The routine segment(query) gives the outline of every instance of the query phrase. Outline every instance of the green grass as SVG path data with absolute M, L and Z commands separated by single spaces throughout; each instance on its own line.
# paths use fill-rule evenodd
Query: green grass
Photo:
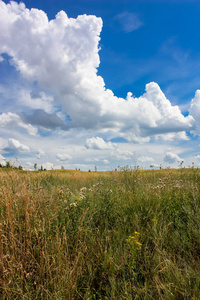
M 0 299 L 136 299 L 200 299 L 200 171 L 196 169 L 133 171 L 126 169 L 122 171 L 100 173 L 96 172 L 63 171 L 30 172 L 0 169 Z

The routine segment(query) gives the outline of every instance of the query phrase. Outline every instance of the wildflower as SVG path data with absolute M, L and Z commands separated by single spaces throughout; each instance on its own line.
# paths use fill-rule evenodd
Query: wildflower
M 87 190 L 87 189 L 88 188 L 84 187 L 79 190 L 82 192 L 83 192 Z
M 70 207 L 77 207 L 79 205 L 75 202 L 73 203 L 72 204 L 71 202 Z
M 136 241 L 136 244 L 140 246 L 142 246 L 142 244 L 140 242 Z
M 141 247 L 142 245 L 138 240 L 139 236 L 139 232 L 135 231 L 133 236 L 129 236 L 128 239 L 125 240 L 130 243 L 132 244 L 130 245 L 137 245 Z
M 154 216 L 153 221 L 157 226 L 157 224 L 158 222 L 156 218 Z
M 84 198 L 80 197 L 75 200 L 80 201 Z

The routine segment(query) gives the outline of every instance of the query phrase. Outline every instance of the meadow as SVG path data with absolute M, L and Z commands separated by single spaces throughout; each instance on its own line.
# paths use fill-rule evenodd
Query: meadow
M 34 172 L 19 170 L 0 168 L 0 299 L 122 299 L 195 299 L 200 299 L 200 170 L 193 168 L 187 169 L 145 170 L 131 170 L 127 167 L 118 171 L 108 172 L 86 172 L 65 170 L 39 171 Z

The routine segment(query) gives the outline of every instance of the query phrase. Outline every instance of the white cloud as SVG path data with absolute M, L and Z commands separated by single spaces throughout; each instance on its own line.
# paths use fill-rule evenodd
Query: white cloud
M 19 94 L 19 103 L 30 108 L 35 109 L 42 109 L 47 113 L 51 113 L 55 112 L 54 101 L 53 97 L 49 95 L 48 95 L 44 92 L 40 92 L 36 90 L 31 91 L 27 90 L 21 90 Z
M 40 158 L 44 157 L 45 153 L 43 150 L 39 149 L 37 152 L 36 158 L 37 157 L 38 159 L 42 159 Z
M 167 152 L 165 156 L 164 157 L 164 162 L 171 164 L 183 161 L 183 159 L 182 159 L 176 154 L 171 152 Z
M 116 137 L 122 137 L 130 141 L 141 142 L 148 142 L 151 136 L 164 136 L 170 139 L 186 139 L 185 131 L 193 130 L 194 120 L 192 116 L 184 117 L 177 106 L 172 106 L 157 84 L 153 82 L 146 85 L 146 93 L 137 99 L 129 92 L 126 99 L 116 97 L 111 90 L 105 88 L 104 79 L 96 74 L 100 61 L 98 53 L 99 49 L 99 37 L 102 27 L 102 19 L 94 16 L 81 15 L 75 19 L 69 18 L 64 11 L 59 12 L 54 20 L 49 21 L 46 14 L 42 11 L 37 9 L 25 10 L 25 5 L 13 2 L 7 4 L 0 0 L 1 17 L 0 22 L 0 53 L 6 53 L 12 57 L 11 63 L 21 74 L 25 78 L 32 82 L 37 82 L 40 90 L 46 92 L 35 98 L 36 102 L 27 93 L 21 101 L 32 108 L 42 109 L 49 113 L 52 108 L 52 98 L 62 108 L 62 112 L 70 116 L 72 121 L 67 122 L 68 127 L 89 129 L 105 133 L 111 138 Z M 47 110 L 46 104 L 50 105 Z
M 25 153 L 29 152 L 30 150 L 30 148 L 29 147 L 25 145 L 20 143 L 19 141 L 12 138 L 9 138 L 8 142 L 8 146 L 5 148 L 4 149 L 5 151 L 10 152 Z
M 152 162 L 155 160 L 151 157 L 147 156 L 140 156 L 138 159 L 138 161 L 143 163 L 148 162 Z
M 87 162 L 99 162 L 100 161 L 99 158 L 88 158 L 84 160 Z
M 6 158 L 0 154 L 0 164 L 4 166 L 6 165 Z
M 134 158 L 135 158 L 135 151 L 131 151 L 124 149 L 126 150 L 120 149 L 119 148 L 117 149 L 113 152 L 111 154 L 112 158 L 116 160 L 130 160 Z
M 20 116 L 14 113 L 8 112 L 9 113 L 4 113 L 0 115 L 0 127 L 10 127 L 15 128 L 16 126 L 19 127 L 23 128 L 31 135 L 36 135 L 37 133 L 37 128 L 34 127 L 30 124 L 25 124 L 20 117 Z
M 119 14 L 114 18 L 119 21 L 121 25 L 123 30 L 126 32 L 131 32 L 136 30 L 140 28 L 143 24 L 138 15 L 134 13 L 126 12 L 122 12 L 124 13 Z
M 66 153 L 59 153 L 61 154 L 57 154 L 56 157 L 59 161 L 67 161 L 73 158 L 68 154 Z
M 85 145 L 87 149 L 105 150 L 109 150 L 115 148 L 115 144 L 114 144 L 110 142 L 105 142 L 102 138 L 98 137 L 94 137 L 92 138 L 88 138 L 86 141 Z
M 54 169 L 55 165 L 53 163 L 47 162 L 43 164 L 42 165 L 43 169 L 49 170 Z
M 190 115 L 195 119 L 195 124 L 193 132 L 198 135 L 200 135 L 200 90 L 197 90 L 195 94 L 195 97 L 192 99 L 189 111 Z
M 105 164 L 109 164 L 109 161 L 106 159 L 105 159 L 101 161 Z

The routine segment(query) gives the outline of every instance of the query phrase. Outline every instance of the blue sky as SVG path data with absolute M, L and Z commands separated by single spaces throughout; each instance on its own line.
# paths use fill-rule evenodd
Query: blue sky
M 36 163 L 50 169 L 59 167 L 87 169 L 111 170 L 124 165 L 139 165 L 143 168 L 156 167 L 177 167 L 182 160 L 186 167 L 193 163 L 199 167 L 200 159 L 199 146 L 200 124 L 200 45 L 198 37 L 200 30 L 200 1 L 162 1 L 156 0 L 128 1 L 87 1 L 83 0 L 65 1 L 36 1 L 12 2 L 0 0 L 0 82 L 0 163 L 17 158 L 24 168 L 31 168 Z

